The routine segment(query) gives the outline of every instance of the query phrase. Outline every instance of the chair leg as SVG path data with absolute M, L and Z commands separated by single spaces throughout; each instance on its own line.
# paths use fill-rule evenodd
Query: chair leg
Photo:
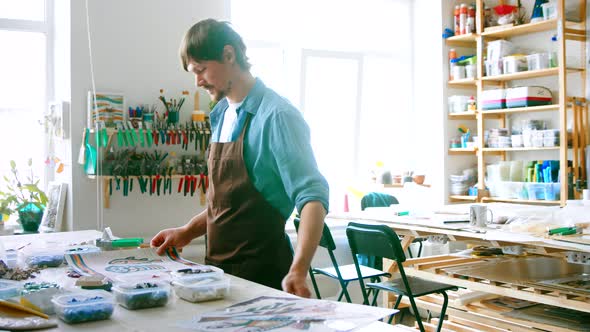
M 372 306 L 376 306 L 376 302 L 379 294 L 379 290 L 377 289 L 373 289 L 373 293 L 374 293 L 373 299 L 371 305 Z
M 417 257 L 421 257 L 422 250 L 423 246 L 423 241 L 419 241 L 419 248 Z
M 440 294 L 442 294 L 444 299 L 440 314 L 439 321 L 436 332 L 440 332 L 442 328 L 446 310 L 447 309 L 448 301 L 448 297 L 445 291 Z
M 352 303 L 350 296 L 347 290 L 348 282 L 342 281 L 340 283 L 342 289 L 338 297 L 337 301 L 341 301 L 342 297 L 344 296 L 346 299 L 348 303 Z
M 309 272 L 312 283 L 317 299 L 321 299 L 321 297 L 318 286 L 317 285 L 314 274 L 311 270 Z
M 401 294 L 397 294 L 397 298 L 393 308 L 396 310 L 401 302 L 403 295 Z M 391 324 L 395 315 L 396 314 L 392 315 L 391 315 L 388 321 L 388 324 Z M 401 324 L 401 319 L 403 319 L 403 310 L 402 312 L 402 316 L 400 318 L 400 322 Z
M 409 245 L 407 249 L 409 258 L 413 258 L 413 255 L 410 247 Z
M 411 304 L 412 310 L 414 311 L 414 315 L 417 323 L 421 332 L 425 332 L 425 330 L 416 304 L 413 296 L 408 296 Z

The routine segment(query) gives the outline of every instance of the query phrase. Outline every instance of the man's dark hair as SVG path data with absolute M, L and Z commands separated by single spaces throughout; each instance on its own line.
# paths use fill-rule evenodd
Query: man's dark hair
M 233 47 L 235 53 L 236 61 L 242 70 L 249 70 L 251 66 L 246 55 L 246 47 L 240 35 L 233 30 L 227 22 L 222 22 L 212 19 L 207 19 L 199 22 L 194 25 L 186 32 L 181 43 L 179 51 L 183 68 L 187 70 L 188 64 L 191 59 L 197 62 L 212 60 L 222 62 L 223 58 L 223 51 L 225 46 L 229 45 Z

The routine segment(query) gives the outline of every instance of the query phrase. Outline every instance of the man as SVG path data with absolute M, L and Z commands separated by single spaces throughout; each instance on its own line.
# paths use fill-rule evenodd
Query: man
M 298 110 L 252 75 L 249 70 L 250 65 L 245 54 L 246 48 L 241 37 L 225 22 L 208 19 L 195 24 L 185 35 L 180 47 L 180 55 L 184 69 L 194 74 L 197 86 L 205 89 L 217 103 L 211 114 L 212 140 L 208 158 L 209 186 L 207 210 L 193 217 L 186 225 L 161 231 L 152 239 L 151 244 L 161 255 L 167 247 L 184 247 L 194 238 L 207 234 L 207 248 L 206 263 L 220 267 L 228 273 L 303 297 L 311 296 L 306 284 L 307 271 L 322 234 L 323 220 L 328 209 L 328 184 L 318 170 L 310 144 L 309 129 Z M 300 211 L 301 223 L 298 235 L 298 244 L 293 256 L 288 238 L 284 232 L 285 223 L 295 207 Z

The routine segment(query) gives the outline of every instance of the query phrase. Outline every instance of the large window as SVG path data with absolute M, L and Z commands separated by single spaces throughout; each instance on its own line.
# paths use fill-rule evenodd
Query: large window
M 33 158 L 34 173 L 38 177 L 44 179 L 44 158 L 46 150 L 43 128 L 40 123 L 47 103 L 49 82 L 51 78 L 49 72 L 52 23 L 50 10 L 51 0 L 21 0 L 17 1 L 0 1 L 0 44 L 3 48 L 0 57 L 0 173 L 5 173 L 9 168 L 9 160 L 16 160 L 19 171 L 25 171 L 28 158 Z M 5 181 L 0 181 L 3 186 Z
M 411 23 L 412 7 L 411 0 L 287 0 L 283 1 L 263 0 L 233 0 L 231 8 L 231 23 L 244 38 L 247 45 L 253 73 L 300 108 L 312 131 L 312 143 L 319 166 L 330 182 L 332 206 L 337 206 L 342 204 L 342 193 L 348 185 L 368 180 L 369 170 L 380 160 L 390 169 L 401 170 L 414 166 L 406 164 L 411 151 L 412 129 L 412 57 Z

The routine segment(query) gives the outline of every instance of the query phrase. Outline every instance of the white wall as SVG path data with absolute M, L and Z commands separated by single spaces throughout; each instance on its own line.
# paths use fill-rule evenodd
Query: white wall
M 415 154 L 411 156 L 401 156 L 407 158 L 416 158 L 425 170 L 428 178 L 427 182 L 432 184 L 432 204 L 438 205 L 443 204 L 445 196 L 445 185 L 447 176 L 445 171 L 446 159 L 445 127 L 446 119 L 443 96 L 443 89 L 446 85 L 445 68 L 446 62 L 438 55 L 443 54 L 442 25 L 442 11 L 447 1 L 414 0 L 414 21 L 413 25 L 414 41 L 414 122 L 416 146 Z
M 156 103 L 160 88 L 180 96 L 181 90 L 195 91 L 194 80 L 181 67 L 178 55 L 178 46 L 185 31 L 198 21 L 205 18 L 227 19 L 229 15 L 229 1 L 183 0 L 168 1 L 164 0 L 89 0 L 89 15 L 96 91 L 120 91 L 126 94 L 126 104 Z M 82 135 L 82 130 L 86 125 L 87 93 L 91 88 L 90 61 L 87 36 L 85 1 L 71 1 L 71 76 L 70 80 L 72 109 L 71 118 L 72 134 L 70 144 L 73 166 L 65 171 L 73 174 L 68 205 L 68 229 L 92 229 L 97 227 L 97 181 L 88 179 L 80 166 L 76 163 Z M 181 225 L 200 210 L 198 198 L 175 195 L 166 198 L 141 195 L 136 192 L 125 198 L 115 192 L 111 200 L 111 208 L 103 211 L 104 225 L 111 227 L 117 236 L 144 236 L 148 239 L 162 228 Z M 183 108 L 185 112 L 193 109 L 192 97 L 188 99 Z M 207 99 L 201 97 L 200 108 L 206 109 Z M 134 191 L 138 191 L 136 181 Z M 67 93 L 61 96 L 67 99 Z

